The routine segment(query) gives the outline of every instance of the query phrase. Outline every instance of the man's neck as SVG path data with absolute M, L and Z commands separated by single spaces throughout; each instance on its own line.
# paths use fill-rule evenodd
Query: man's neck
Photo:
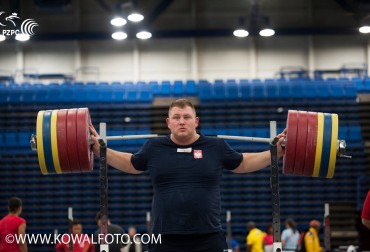
M 180 140 L 180 141 L 173 136 L 173 134 L 170 135 L 171 140 L 176 144 L 179 145 L 189 145 L 193 143 L 199 139 L 200 135 L 196 133 L 192 136 L 192 137 L 188 139 Z

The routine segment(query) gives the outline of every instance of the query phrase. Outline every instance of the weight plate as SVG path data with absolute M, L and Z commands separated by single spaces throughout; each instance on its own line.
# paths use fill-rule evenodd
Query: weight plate
M 59 110 L 57 116 L 58 116 L 57 121 L 57 134 L 58 152 L 59 160 L 62 173 L 70 173 L 71 169 L 69 163 L 68 152 L 67 131 L 67 114 L 68 110 L 66 109 L 61 109 L 63 110 Z
M 37 146 L 37 151 L 39 164 L 42 174 L 47 175 L 48 173 L 45 162 L 45 156 L 43 144 L 43 122 L 44 112 L 46 111 L 39 111 L 37 116 L 36 129 L 37 138 L 36 142 Z
M 61 167 L 60 166 L 58 150 L 57 131 L 57 118 L 58 110 L 53 110 L 51 116 L 51 140 L 52 156 L 55 172 L 58 174 L 62 173 Z
M 323 141 L 322 158 L 320 168 L 319 176 L 323 178 L 326 178 L 328 173 L 329 162 L 330 156 L 331 143 L 332 135 L 332 115 L 330 114 L 325 113 L 324 116 L 324 130 Z
M 316 141 L 317 145 L 315 154 L 315 158 L 314 171 L 313 175 L 314 177 L 318 177 L 320 173 L 320 168 L 322 156 L 323 144 L 324 124 L 324 114 L 320 112 L 318 114 L 318 122 L 317 139 Z
M 78 152 L 77 135 L 77 109 L 69 109 L 67 113 L 67 141 L 68 157 L 71 171 L 74 172 L 80 172 L 81 170 L 79 164 Z
M 54 167 L 52 154 L 51 139 L 51 117 L 52 111 L 48 110 L 44 112 L 43 125 L 43 142 L 45 161 L 46 167 L 48 174 L 52 174 L 56 172 Z
M 305 160 L 306 148 L 307 141 L 308 123 L 308 113 L 305 111 L 298 111 L 298 115 L 297 134 L 297 140 L 295 153 L 294 170 L 294 174 L 299 175 L 303 175 L 303 172 L 305 164 Z
M 77 140 L 78 148 L 79 162 L 81 171 L 92 171 L 93 169 L 93 161 L 94 155 L 90 148 L 89 137 L 90 139 L 89 125 L 91 121 L 88 109 L 86 108 L 79 108 L 77 111 Z
M 313 112 L 308 112 L 308 128 L 307 135 L 306 148 L 305 161 L 305 165 L 303 173 L 304 176 L 312 176 L 313 174 L 315 162 L 315 158 L 317 142 L 318 124 L 318 117 L 317 113 Z
M 338 130 L 339 126 L 338 119 L 338 115 L 336 114 L 332 114 L 332 129 L 331 144 L 330 151 L 329 166 L 328 171 L 327 178 L 333 178 L 335 169 L 336 159 L 337 154 L 338 134 Z
M 295 151 L 297 141 L 298 119 L 298 112 L 294 110 L 289 110 L 288 112 L 286 129 L 287 129 L 286 137 L 285 152 L 283 160 L 283 173 L 286 174 L 292 174 L 294 173 Z

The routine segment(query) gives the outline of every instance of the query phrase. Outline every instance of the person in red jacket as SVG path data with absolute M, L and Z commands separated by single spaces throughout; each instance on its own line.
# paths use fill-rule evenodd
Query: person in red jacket
M 362 221 L 363 225 L 365 225 L 369 230 L 370 228 L 370 189 L 369 191 L 363 205 L 362 213 L 361 218 L 362 216 Z
M 88 235 L 82 233 L 82 225 L 80 221 L 74 220 L 72 223 L 72 234 L 66 234 L 61 236 L 60 243 L 56 244 L 56 251 L 59 252 L 94 252 L 94 247 L 91 241 L 88 236 Z M 73 246 L 72 251 L 70 248 L 69 244 L 72 240 Z
M 8 214 L 4 218 L 0 220 L 0 252 L 28 252 L 27 244 L 24 242 L 17 243 L 17 239 L 16 236 L 20 237 L 21 236 L 25 237 L 26 223 L 25 219 L 19 217 L 22 211 L 22 199 L 15 197 L 11 197 L 8 202 Z M 22 241 L 22 239 L 19 240 Z

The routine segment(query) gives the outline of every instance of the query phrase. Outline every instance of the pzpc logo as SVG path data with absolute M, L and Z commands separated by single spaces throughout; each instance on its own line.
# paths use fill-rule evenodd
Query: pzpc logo
M 14 36 L 18 34 L 25 34 L 30 36 L 34 35 L 33 28 L 39 24 L 32 19 L 27 19 L 22 22 L 20 26 L 20 30 L 19 27 L 17 30 L 17 23 L 19 23 L 20 19 L 17 13 L 11 13 L 13 14 L 7 16 L 5 12 L 1 11 L 0 12 L 0 29 L 2 29 L 2 35 L 7 36 Z

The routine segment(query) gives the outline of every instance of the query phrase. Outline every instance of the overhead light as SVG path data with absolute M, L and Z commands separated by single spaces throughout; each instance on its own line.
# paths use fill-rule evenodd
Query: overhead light
M 143 20 L 144 18 L 145 17 L 141 14 L 136 12 L 131 13 L 128 17 L 127 17 L 129 21 L 134 22 L 139 22 Z
M 6 39 L 6 37 L 5 36 L 0 34 L 0 42 L 3 41 L 7 40 Z
M 123 32 L 119 31 L 120 32 L 116 32 L 112 34 L 112 38 L 116 40 L 123 40 L 127 38 L 127 34 Z
M 150 32 L 146 31 L 140 31 L 142 32 L 138 32 L 136 35 L 137 38 L 145 40 L 146 39 L 148 39 L 152 37 L 152 34 Z
M 263 29 L 259 32 L 260 36 L 267 37 L 273 36 L 275 33 L 276 32 L 272 29 L 270 28 L 267 28 Z
M 362 33 L 366 33 L 364 34 L 369 33 L 370 33 L 370 26 L 363 26 L 359 28 L 359 32 Z
M 238 29 L 234 31 L 233 34 L 234 36 L 239 37 L 246 37 L 250 34 L 249 33 L 247 30 L 243 29 Z
M 16 40 L 24 42 L 22 41 L 26 41 L 30 39 L 30 35 L 21 33 L 20 33 L 16 35 L 15 38 Z
M 115 26 L 119 27 L 123 26 L 127 23 L 126 19 L 125 19 L 121 17 L 116 17 L 112 19 L 110 20 L 112 21 L 110 21 L 113 26 Z

